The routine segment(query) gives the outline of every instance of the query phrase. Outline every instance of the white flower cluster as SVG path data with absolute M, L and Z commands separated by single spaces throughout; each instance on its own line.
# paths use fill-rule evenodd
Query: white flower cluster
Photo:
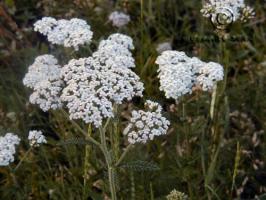
M 100 43 L 97 51 L 92 54 L 93 58 L 108 68 L 113 68 L 111 67 L 120 68 L 118 67 L 127 68 L 134 68 L 135 66 L 135 61 L 130 50 L 134 50 L 133 42 L 132 38 L 126 35 L 125 35 L 117 33 L 111 35 L 106 39 L 108 40 L 102 40 Z
M 199 69 L 199 75 L 197 76 L 196 83 L 197 83 L 201 86 L 203 91 L 213 90 L 212 89 L 213 87 L 215 82 L 222 80 L 224 76 L 223 66 L 222 66 L 219 64 L 214 62 L 210 62 L 205 64 Z
M 186 194 L 176 190 L 177 189 L 175 189 L 171 191 L 170 194 L 169 193 L 166 197 L 167 200 L 186 200 L 190 199 L 188 197 L 188 195 L 186 195 Z
M 201 10 L 201 12 L 204 17 L 211 18 L 212 22 L 218 27 L 216 28 L 225 28 L 227 25 L 232 23 L 238 20 L 245 21 L 255 16 L 254 10 L 250 7 L 246 5 L 245 6 L 244 0 L 210 0 L 209 3 L 206 3 Z
M 93 123 L 98 128 L 102 123 L 103 118 L 113 117 L 112 108 L 112 103 L 106 98 L 105 94 L 101 94 L 100 90 L 101 86 L 101 82 L 98 80 L 102 77 L 100 72 L 93 67 L 93 58 L 82 58 L 78 60 L 72 59 L 68 64 L 63 67 L 62 74 L 63 77 L 66 82 L 66 86 L 63 90 L 62 97 L 61 95 L 62 100 L 66 102 L 69 110 L 70 119 L 81 119 L 88 123 Z
M 0 136 L 0 166 L 6 166 L 10 164 L 10 163 L 14 161 L 14 155 L 16 151 L 15 146 L 19 144 L 20 142 L 20 138 L 12 133 L 7 133 L 4 137 Z
M 162 116 L 161 111 L 162 113 L 162 108 L 158 103 L 148 100 L 147 100 L 145 104 L 147 111 L 142 111 L 144 110 L 135 111 L 135 109 L 132 113 L 132 117 L 128 126 L 124 129 L 123 134 L 128 136 L 128 142 L 132 144 L 139 143 L 145 143 L 149 140 L 153 140 L 155 136 L 158 136 L 166 134 L 170 123 L 166 118 Z
M 143 85 L 144 84 L 140 82 L 140 78 L 129 68 L 135 67 L 135 61 L 131 54 L 130 50 L 134 49 L 133 43 L 132 39 L 128 36 L 121 34 L 116 33 L 109 36 L 107 40 L 103 40 L 100 44 L 98 50 L 94 54 L 93 52 L 94 65 L 100 71 L 103 78 L 101 81 L 102 85 L 102 89 L 111 101 L 115 102 L 117 104 L 121 104 L 123 100 L 131 100 L 135 96 L 141 96 L 144 89 Z
M 113 26 L 118 27 L 118 28 L 124 26 L 130 22 L 130 16 L 122 12 L 115 11 L 113 12 L 109 15 L 109 21 L 111 21 Z
M 43 111 L 47 111 L 50 109 L 56 109 L 61 107 L 62 105 L 60 98 L 60 94 L 63 86 L 63 82 L 60 76 L 61 71 L 61 67 L 58 63 L 57 59 L 51 55 L 46 54 L 37 57 L 32 65 L 28 67 L 28 72 L 25 76 L 23 80 L 24 85 L 34 90 L 30 97 L 30 102 L 33 104 L 38 104 Z
M 160 80 L 160 90 L 165 92 L 165 97 L 170 98 L 177 99 L 183 95 L 192 93 L 192 88 L 197 85 L 201 86 L 203 91 L 211 90 L 216 82 L 222 80 L 224 75 L 223 68 L 220 64 L 212 62 L 206 63 L 195 57 L 191 58 L 187 56 L 184 52 L 174 51 L 165 51 L 157 58 L 156 62 L 159 66 L 158 70 L 159 74 L 158 76 Z
M 34 25 L 34 30 L 46 36 L 47 36 L 49 42 L 53 44 L 63 45 L 66 47 L 74 47 L 75 51 L 79 49 L 79 46 L 84 45 L 90 43 L 92 39 L 93 33 L 90 28 L 86 21 L 81 19 L 75 18 L 68 20 L 63 19 L 57 20 L 51 17 L 43 17 L 42 19 L 37 21 Z
M 29 132 L 28 139 L 30 143 L 30 145 L 34 147 L 38 147 L 39 145 L 43 143 L 47 143 L 46 139 L 42 132 L 43 131 L 32 130 L 30 131 Z
M 116 34 L 111 36 L 106 40 L 101 42 L 98 50 L 94 53 L 92 57 L 86 58 L 82 58 L 78 60 L 73 59 L 68 64 L 63 67 L 62 75 L 67 86 L 63 89 L 62 100 L 66 102 L 68 107 L 71 119 L 82 119 L 87 123 L 92 123 L 97 127 L 101 126 L 103 118 L 113 117 L 112 107 L 114 103 L 121 104 L 123 100 L 130 100 L 135 96 L 142 96 L 142 92 L 144 88 L 138 76 L 131 70 L 129 68 L 134 66 L 134 60 L 129 49 L 133 49 L 132 39 L 127 36 Z
M 118 33 L 113 33 L 115 34 L 111 34 L 106 40 L 102 40 L 100 43 L 98 48 L 100 49 L 104 47 L 104 46 L 118 44 L 118 45 L 122 45 L 125 48 L 129 50 L 133 50 L 134 48 L 133 42 L 132 38 L 126 35 Z

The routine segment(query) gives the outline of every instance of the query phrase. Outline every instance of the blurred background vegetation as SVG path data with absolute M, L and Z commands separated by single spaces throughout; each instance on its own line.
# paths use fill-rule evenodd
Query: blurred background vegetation
M 144 97 L 125 104 L 119 108 L 122 114 L 119 120 L 119 130 L 124 128 L 130 112 L 135 107 L 141 108 L 145 99 L 154 99 L 162 104 L 167 118 L 171 120 L 171 127 L 168 134 L 144 145 L 136 145 L 117 172 L 117 182 L 119 199 L 131 199 L 142 200 L 162 199 L 174 189 L 185 193 L 193 200 L 208 199 L 204 186 L 205 174 L 202 165 L 211 163 L 210 156 L 213 144 L 206 130 L 211 94 L 198 92 L 183 98 L 182 103 L 176 105 L 174 100 L 167 100 L 159 89 L 157 74 L 158 67 L 154 62 L 157 56 L 156 45 L 169 40 L 175 50 L 184 51 L 189 55 L 199 57 L 205 61 L 217 61 L 229 68 L 226 96 L 222 101 L 218 115 L 219 120 L 218 129 L 225 134 L 216 168 L 212 172 L 212 179 L 209 190 L 212 199 L 263 199 L 266 192 L 265 141 L 264 131 L 266 126 L 266 11 L 266 4 L 264 0 L 255 0 L 248 2 L 256 11 L 256 18 L 247 24 L 234 24 L 230 29 L 230 35 L 242 38 L 238 41 L 227 40 L 225 50 L 226 60 L 220 60 L 219 42 L 210 22 L 202 17 L 200 11 L 203 2 L 192 0 L 65 0 L 1 0 L 0 5 L 0 134 L 4 135 L 7 131 L 17 133 L 23 140 L 16 157 L 15 165 L 28 149 L 27 138 L 29 129 L 38 129 L 43 130 L 49 142 L 30 154 L 18 171 L 12 174 L 8 168 L 0 168 L 0 200 L 41 199 L 108 199 L 108 183 L 106 171 L 100 153 L 93 149 L 89 164 L 91 170 L 86 174 L 88 181 L 87 186 L 84 190 L 83 176 L 84 154 L 85 145 L 79 144 L 63 144 L 59 142 L 69 138 L 83 137 L 81 133 L 72 124 L 63 111 L 44 113 L 36 106 L 29 104 L 28 99 L 30 93 L 22 84 L 22 80 L 29 66 L 37 55 L 48 53 L 54 54 L 64 65 L 69 59 L 66 50 L 58 46 L 50 46 L 45 38 L 32 31 L 33 23 L 44 16 L 69 19 L 75 17 L 87 20 L 94 33 L 94 43 L 88 47 L 84 47 L 74 56 L 79 57 L 89 56 L 100 40 L 115 32 L 125 33 L 133 37 L 135 46 L 136 71 L 145 85 Z M 108 15 L 115 10 L 120 10 L 128 13 L 132 19 L 129 25 L 118 30 L 108 22 Z M 121 149 L 125 146 L 126 140 L 121 134 Z M 87 125 L 78 122 L 85 130 Z

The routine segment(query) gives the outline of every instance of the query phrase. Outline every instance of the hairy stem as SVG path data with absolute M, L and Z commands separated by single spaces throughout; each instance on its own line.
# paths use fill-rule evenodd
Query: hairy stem
M 119 166 L 129 151 L 132 147 L 134 145 L 130 144 L 126 147 L 126 149 L 125 150 L 120 157 L 116 163 L 115 166 Z
M 113 128 L 114 131 L 113 132 L 112 151 L 113 149 L 115 160 L 118 160 L 119 158 L 120 150 L 119 152 L 120 136 L 119 128 L 118 124 L 119 126 L 118 110 L 118 105 L 114 105 L 114 110 L 115 116 Z
M 205 187 L 208 197 L 209 200 L 211 199 L 211 196 L 210 191 L 212 179 L 214 178 L 215 171 L 221 147 L 221 145 L 223 138 L 223 133 L 219 132 L 219 111 L 221 100 L 224 94 L 226 86 L 227 80 L 227 67 L 225 66 L 224 80 L 221 88 L 216 84 L 214 85 L 211 102 L 210 109 L 210 130 L 212 137 L 212 141 L 213 143 L 212 148 L 211 161 L 209 165 L 205 179 Z M 225 52 L 225 43 L 222 38 L 220 38 L 219 49 L 220 49 L 219 58 L 219 63 L 223 63 L 224 56 Z
M 84 199 L 86 199 L 87 193 L 87 184 L 89 183 L 87 183 L 90 177 L 89 178 L 88 172 L 91 167 L 90 160 L 91 153 L 92 149 L 90 145 L 86 145 L 85 148 L 85 155 L 84 168 L 83 175 L 84 185 L 84 189 L 83 193 Z M 92 130 L 91 123 L 90 125 L 89 123 L 88 130 L 86 138 L 85 136 L 86 139 L 87 141 L 90 136 L 91 138 Z
M 134 173 L 131 169 L 130 173 L 130 177 L 131 189 L 131 200 L 135 200 L 136 195 L 135 194 L 136 190 L 135 192 L 135 182 L 134 177 Z
M 213 88 L 212 96 L 210 110 L 210 117 L 212 121 L 214 119 L 215 105 L 216 101 L 217 89 L 217 84 L 215 84 Z
M 92 143 L 100 148 L 101 148 L 101 144 L 93 138 L 90 136 L 88 136 L 88 133 L 81 128 L 78 123 L 77 124 L 74 120 L 70 120 L 71 123 L 84 135 L 86 139 Z M 67 116 L 69 115 L 62 109 L 63 110 L 61 110 L 64 115 Z
M 141 44 L 144 44 L 144 1 L 142 0 L 140 0 L 140 5 L 141 13 L 140 17 L 141 33 Z M 144 62 L 144 52 L 142 47 L 141 49 L 141 61 L 140 59 L 142 66 Z
M 101 149 L 104 155 L 106 162 L 108 170 L 108 174 L 109 184 L 111 195 L 112 200 L 117 200 L 116 192 L 115 181 L 115 168 L 114 168 L 111 156 L 108 150 L 106 138 L 105 131 L 102 127 L 99 128 L 100 132 L 101 144 Z
M 22 163 L 31 151 L 33 147 L 31 146 L 24 155 L 23 157 L 14 169 L 14 172 L 19 168 Z

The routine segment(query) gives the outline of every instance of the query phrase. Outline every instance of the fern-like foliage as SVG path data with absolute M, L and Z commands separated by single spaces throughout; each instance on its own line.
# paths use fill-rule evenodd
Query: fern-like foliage
M 80 138 L 76 137 L 78 138 L 73 138 L 62 141 L 61 140 L 58 144 L 59 146 L 64 145 L 93 145 L 93 143 L 89 141 L 84 139 L 85 138 Z
M 119 166 L 122 168 L 124 168 L 134 171 L 155 171 L 160 170 L 159 166 L 156 163 L 152 162 L 145 161 L 141 160 L 138 160 L 134 161 L 128 162 Z

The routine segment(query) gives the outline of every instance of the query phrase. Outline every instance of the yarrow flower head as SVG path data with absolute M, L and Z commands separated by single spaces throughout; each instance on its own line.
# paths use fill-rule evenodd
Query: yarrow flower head
M 20 142 L 20 138 L 12 133 L 8 133 L 4 136 L 0 136 L 0 166 L 6 166 L 8 165 L 14 161 L 14 155 L 16 152 L 15 146 L 19 144 Z
M 30 102 L 33 104 L 38 104 L 43 111 L 47 111 L 50 109 L 56 109 L 61 107 L 62 105 L 60 98 L 60 94 L 62 89 L 63 83 L 60 76 L 61 72 L 61 67 L 58 63 L 57 59 L 51 55 L 46 54 L 37 57 L 32 65 L 28 67 L 28 72 L 25 76 L 23 80 L 23 84 L 28 87 L 34 90 L 30 97 Z
M 196 84 L 200 85 L 203 91 L 205 91 L 212 90 L 212 89 L 217 81 L 223 80 L 224 74 L 223 66 L 222 66 L 219 64 L 214 62 L 210 62 L 205 64 L 199 69 L 199 74 L 196 79 Z
M 120 28 L 120 27 L 124 26 L 130 22 L 130 16 L 122 12 L 115 11 L 113 12 L 109 15 L 109 21 L 111 21 L 113 26 Z
M 134 48 L 133 42 L 132 38 L 126 35 L 118 33 L 113 33 L 115 34 L 111 34 L 106 40 L 102 40 L 99 45 L 99 49 L 107 45 L 111 45 L 116 44 L 121 45 L 125 48 L 129 50 L 133 50 Z
M 57 20 L 55 18 L 49 17 L 43 17 L 42 19 L 37 21 L 37 22 L 34 23 L 34 31 L 36 31 L 44 35 L 48 35 L 53 29 L 57 24 Z
M 135 66 L 135 61 L 130 50 L 133 50 L 134 48 L 133 42 L 132 38 L 126 35 L 125 35 L 117 33 L 110 35 L 106 40 L 102 40 L 99 45 L 98 50 L 99 51 L 94 52 L 92 56 L 99 62 L 108 67 L 117 67 L 134 68 Z
M 131 70 L 129 68 L 134 66 L 134 60 L 129 49 L 134 47 L 128 39 L 124 41 L 126 37 L 121 35 L 117 35 L 116 39 L 112 42 L 111 35 L 107 40 L 100 43 L 98 50 L 94 53 L 92 57 L 84 58 L 77 60 L 73 59 L 68 64 L 63 67 L 62 76 L 66 84 L 61 97 L 67 104 L 71 119 L 82 119 L 87 123 L 92 123 L 97 127 L 101 125 L 104 118 L 113 117 L 113 110 L 112 112 L 113 103 L 120 104 L 125 100 L 130 100 L 135 96 L 142 96 L 142 92 L 144 88 L 138 76 Z
M 162 113 L 162 108 L 158 103 L 148 100 L 145 104 L 146 110 L 133 111 L 132 113 L 132 117 L 127 127 L 124 129 L 123 134 L 128 136 L 128 142 L 132 144 L 139 143 L 145 143 L 149 140 L 153 140 L 155 136 L 158 136 L 166 134 L 170 123 L 166 118 L 162 116 L 161 111 Z
M 72 47 L 76 50 L 78 50 L 81 45 L 89 44 L 91 41 L 93 34 L 93 33 L 90 29 L 90 27 L 85 20 L 74 18 L 70 20 L 60 19 L 62 20 L 57 20 L 51 17 L 45 17 L 40 20 L 37 21 L 34 25 L 34 30 L 46 36 L 47 36 L 49 42 L 53 44 L 63 45 L 66 47 Z
M 171 43 L 167 42 L 165 42 L 158 44 L 158 45 L 156 49 L 156 51 L 160 54 L 165 51 L 170 50 L 172 50 L 172 46 Z
M 194 77 L 193 66 L 189 59 L 190 58 L 186 56 L 184 52 L 172 51 L 164 51 L 161 56 L 157 58 L 156 62 L 159 66 L 159 71 L 158 69 L 159 74 L 158 76 L 160 80 L 160 90 L 165 92 L 166 97 L 168 98 L 172 98 L 177 99 L 181 96 L 192 92 L 192 89 Z
M 188 200 L 188 196 L 185 194 L 174 189 L 174 190 L 170 192 L 170 194 L 166 196 L 166 199 L 169 200 Z
M 109 36 L 107 40 L 103 40 L 100 44 L 98 50 L 93 55 L 94 65 L 97 66 L 104 78 L 104 81 L 102 81 L 103 89 L 106 94 L 111 100 L 117 104 L 121 104 L 123 100 L 131 100 L 135 96 L 141 96 L 144 89 L 143 85 L 144 84 L 140 82 L 140 78 L 129 68 L 135 67 L 135 61 L 130 51 L 130 50 L 134 49 L 132 38 L 128 36 L 121 34 L 116 33 Z
M 129 100 L 136 95 L 142 95 L 143 86 L 136 74 L 127 68 L 108 68 L 105 66 L 101 66 L 99 62 L 95 61 L 92 57 L 84 58 L 77 60 L 72 60 L 64 67 L 62 72 L 67 86 L 63 89 L 63 93 L 61 97 L 63 101 L 67 102 L 67 107 L 69 108 L 70 118 L 75 119 L 82 119 L 87 123 L 92 123 L 97 127 L 101 125 L 103 118 L 113 117 L 112 107 L 113 103 L 121 103 L 124 99 Z
M 95 52 L 94 52 L 92 56 L 97 60 L 102 63 L 106 63 L 104 64 L 119 66 L 127 68 L 131 68 L 135 67 L 135 65 L 134 60 L 130 51 L 121 45 L 114 43 L 112 44 L 104 45 Z
M 158 70 L 159 74 L 158 76 L 160 80 L 160 90 L 165 92 L 166 98 L 170 98 L 177 99 L 183 95 L 192 93 L 193 86 L 201 86 L 203 91 L 211 90 L 216 82 L 223 79 L 223 68 L 220 64 L 212 62 L 206 63 L 195 57 L 191 58 L 187 56 L 184 52 L 174 51 L 165 51 L 157 58 L 156 62 L 159 66 Z
M 102 123 L 103 118 L 113 117 L 112 108 L 112 104 L 105 95 L 98 90 L 101 88 L 101 76 L 98 70 L 94 70 L 93 64 L 93 60 L 90 56 L 90 58 L 82 58 L 78 60 L 70 60 L 68 64 L 63 67 L 62 74 L 63 77 L 66 82 L 66 86 L 63 90 L 61 97 L 62 101 L 66 102 L 69 110 L 70 115 L 70 119 L 81 119 L 88 123 L 93 123 L 98 128 Z
M 32 130 L 30 131 L 29 132 L 28 139 L 30 143 L 31 146 L 36 147 L 40 146 L 40 144 L 45 143 L 47 143 L 46 139 L 42 132 L 43 131 Z
M 245 5 L 244 0 L 210 0 L 209 2 L 205 4 L 201 10 L 202 15 L 205 17 L 210 18 L 213 24 L 219 29 L 224 29 L 230 24 L 237 21 L 237 20 L 244 21 L 244 22 L 251 18 L 253 18 L 255 14 L 253 9 L 250 7 Z

